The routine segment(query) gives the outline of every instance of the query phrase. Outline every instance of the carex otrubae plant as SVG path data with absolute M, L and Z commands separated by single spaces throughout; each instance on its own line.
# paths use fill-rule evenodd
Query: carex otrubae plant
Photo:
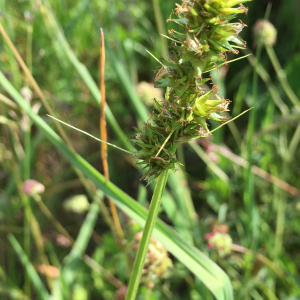
M 228 111 L 229 101 L 218 96 L 218 88 L 215 84 L 208 92 L 204 91 L 204 84 L 212 79 L 208 76 L 204 77 L 205 73 L 215 69 L 228 62 L 227 53 L 238 54 L 238 48 L 245 49 L 245 42 L 237 37 L 245 25 L 241 22 L 229 22 L 239 14 L 248 12 L 242 4 L 252 0 L 183 0 L 182 5 L 177 4 L 174 13 L 176 17 L 168 20 L 178 24 L 179 30 L 170 29 L 168 38 L 172 41 L 167 57 L 161 58 L 159 62 L 163 65 L 157 72 L 155 79 L 156 86 L 160 88 L 166 88 L 165 100 L 154 99 L 157 108 L 151 111 L 149 119 L 143 129 L 136 129 L 137 133 L 131 141 L 140 147 L 139 151 L 134 154 L 138 162 L 145 171 L 143 178 L 150 182 L 161 174 L 166 169 L 176 170 L 176 150 L 178 143 L 182 143 L 210 135 L 210 130 L 206 120 L 210 119 L 223 122 L 225 118 L 221 112 Z

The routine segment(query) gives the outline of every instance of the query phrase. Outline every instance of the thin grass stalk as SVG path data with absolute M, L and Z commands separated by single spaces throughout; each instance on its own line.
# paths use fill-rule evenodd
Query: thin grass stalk
M 100 50 L 100 89 L 101 93 L 100 110 L 100 136 L 104 143 L 101 143 L 101 156 L 104 174 L 105 178 L 109 181 L 109 168 L 107 158 L 107 132 L 105 114 L 106 97 L 105 94 L 105 52 L 104 35 L 101 27 Z M 119 239 L 123 239 L 124 235 L 120 223 L 116 207 L 114 203 L 111 199 L 108 199 L 114 224 L 114 228 L 119 238 Z
M 274 207 L 275 212 L 277 209 L 276 224 L 275 235 L 273 253 L 273 258 L 276 260 L 282 251 L 285 224 L 285 218 L 287 205 L 286 204 L 287 198 L 286 200 L 286 195 L 283 191 L 278 189 L 279 188 L 274 188 L 273 191 L 274 195 L 273 199 Z M 287 173 L 287 167 L 286 163 L 284 163 L 281 170 L 282 171 L 284 177 Z M 277 176 L 278 170 L 275 166 L 271 169 L 273 169 L 273 174 L 274 172 Z
M 141 241 L 139 246 L 131 275 L 125 300 L 135 300 L 137 295 L 139 285 L 143 269 L 148 248 L 153 231 L 158 214 L 160 207 L 161 200 L 162 194 L 165 188 L 169 170 L 165 170 L 158 178 L 156 184 L 154 192 L 149 209 Z
M 30 204 L 30 198 L 28 195 L 22 194 L 21 197 L 24 207 L 24 243 L 24 251 L 28 258 L 30 259 L 31 255 L 31 243 L 30 230 L 31 216 L 32 214 Z M 24 145 L 25 155 L 23 161 L 23 170 L 24 180 L 29 179 L 30 179 L 30 164 L 31 142 L 31 138 L 30 121 L 25 114 L 23 117 L 27 119 L 27 124 L 25 125 L 24 140 Z M 26 295 L 29 296 L 30 294 L 29 289 L 30 288 L 26 287 Z M 25 286 L 28 285 L 28 278 L 26 279 L 25 277 Z M 25 276 L 28 277 L 28 275 Z
M 295 122 L 299 122 L 300 118 L 300 112 L 296 112 L 294 113 L 288 114 L 282 117 L 277 119 L 276 122 L 275 122 L 271 124 L 267 127 L 262 130 L 255 133 L 255 138 L 258 139 L 267 134 L 273 131 L 278 129 L 283 125 L 289 124 Z
M 43 93 L 36 82 L 28 68 L 17 50 L 11 41 L 4 28 L 0 22 L 0 31 L 2 35 L 12 51 L 14 55 L 24 72 L 29 81 L 41 100 L 49 114 L 53 116 L 55 115 L 54 112 L 48 103 Z M 104 218 L 109 226 L 112 227 L 112 221 L 108 211 L 102 200 L 97 195 L 95 186 L 88 180 L 84 176 L 78 169 L 74 167 L 75 172 L 80 179 L 87 192 L 91 198 L 95 198 L 101 207 L 101 211 L 103 214 Z M 75 151 L 67 135 L 59 122 L 55 118 L 54 123 L 63 139 L 72 150 Z
M 24 180 L 30 179 L 31 153 L 31 121 L 26 114 L 23 115 L 24 121 L 23 125 L 24 135 L 24 148 L 25 154 L 23 164 Z M 30 205 L 30 198 L 28 195 L 22 194 L 21 197 L 23 200 L 25 213 L 24 216 L 24 250 L 26 255 L 30 260 L 31 254 L 31 249 L 30 226 L 34 226 L 32 218 L 32 213 Z M 27 32 L 26 59 L 32 69 L 32 27 L 29 23 L 27 26 Z M 48 285 L 52 283 L 47 276 Z M 47 262 L 44 259 L 44 255 L 42 255 L 42 261 Z M 37 248 L 41 254 L 40 247 Z M 35 239 L 37 247 L 39 245 Z M 24 279 L 27 281 L 29 279 Z
M 253 146 L 252 142 L 255 129 L 256 117 L 257 110 L 256 106 L 258 93 L 258 74 L 257 70 L 261 54 L 263 42 L 261 37 L 258 43 L 256 54 L 256 59 L 254 65 L 253 77 L 252 94 L 252 101 L 251 106 L 255 108 L 251 110 L 248 123 L 246 142 L 247 148 L 247 153 L 248 167 L 245 173 L 245 178 L 246 186 L 244 194 L 244 201 L 245 205 L 248 215 L 248 223 L 251 227 L 248 227 L 248 232 L 251 233 L 251 239 L 247 242 L 255 248 L 257 246 L 258 232 L 258 225 L 256 221 L 255 212 L 254 187 L 254 177 L 251 171 L 252 166 L 253 162 L 252 158 Z M 265 16 L 265 19 L 267 19 L 270 13 L 270 6 L 268 6 Z
M 265 43 L 265 47 L 267 51 L 268 55 L 275 70 L 278 78 L 286 94 L 295 107 L 298 109 L 300 108 L 300 101 L 290 86 L 286 78 L 285 72 L 284 71 L 281 66 L 273 48 L 273 47 Z
M 195 141 L 192 141 L 188 143 L 191 147 L 199 157 L 200 157 L 216 176 L 220 178 L 223 182 L 228 184 L 229 182 L 229 177 L 225 174 L 223 170 L 219 168 L 216 164 L 209 159 L 204 151 Z
M 293 136 L 289 146 L 289 151 L 290 157 L 293 157 L 295 152 L 297 149 L 300 139 L 300 123 L 299 123 Z
M 277 275 L 283 279 L 286 279 L 285 275 L 282 269 L 278 266 L 272 261 L 265 256 L 259 253 L 257 253 L 257 254 L 252 251 L 251 250 L 239 245 L 233 244 L 232 243 L 231 250 L 233 251 L 241 253 L 254 255 L 257 259 L 274 271 Z
M 296 108 L 298 111 L 300 108 L 300 101 L 299 99 L 292 89 L 287 80 L 285 72 L 282 68 L 274 50 L 272 46 L 265 43 L 266 50 L 273 66 L 276 72 L 277 77 L 280 82 L 280 83 L 286 94 L 290 100 Z M 299 124 L 296 129 L 289 146 L 288 148 L 289 152 L 289 158 L 290 160 L 293 156 L 294 152 L 298 145 L 300 141 L 300 124 Z
M 252 173 L 275 185 L 281 189 L 287 192 L 292 196 L 296 196 L 300 195 L 300 190 L 291 185 L 277 177 L 269 173 L 254 165 L 252 165 L 251 169 Z M 204 138 L 201 142 L 204 147 L 219 154 L 246 169 L 249 165 L 248 161 L 247 161 L 240 157 L 236 155 L 226 148 L 215 144 L 205 139 Z
M 49 300 L 51 299 L 49 294 L 47 290 L 43 284 L 41 280 L 33 266 L 30 262 L 28 258 L 25 253 L 24 253 L 22 248 L 16 239 L 12 234 L 9 234 L 8 239 L 16 252 L 24 267 L 28 276 L 31 280 L 33 285 L 34 285 L 37 292 L 41 300 Z M 31 299 L 33 298 L 28 298 Z
M 30 210 L 31 212 L 30 205 L 30 200 L 28 196 L 24 195 L 25 196 L 21 197 L 23 201 L 25 215 L 24 213 L 24 238 L 23 245 L 25 254 L 28 258 L 30 261 L 31 251 L 31 247 L 30 228 L 30 215 L 31 217 Z M 30 279 L 28 274 L 26 274 L 24 280 L 25 278 L 25 286 L 24 291 L 26 296 L 30 298 L 31 294 Z
M 26 50 L 26 62 L 29 70 L 32 72 L 32 46 L 33 30 L 33 26 L 30 24 L 28 24 L 27 27 L 27 33 Z
M 18 106 L 11 100 L 2 94 L 0 94 L 0 101 L 7 105 L 8 106 L 14 109 L 18 109 Z
M 158 32 L 165 35 L 166 33 L 165 23 L 163 18 L 162 15 L 159 3 L 159 0 L 152 0 L 153 4 L 155 18 L 157 26 Z M 162 53 L 164 57 L 168 54 L 168 50 L 167 41 L 163 36 L 160 36 L 161 43 L 162 47 Z
M 70 241 L 71 245 L 73 246 L 75 245 L 75 241 L 67 231 L 61 224 L 53 215 L 51 212 L 43 202 L 41 197 L 37 194 L 34 198 L 39 207 L 42 212 L 51 223 L 56 230 Z M 123 285 L 121 281 L 120 281 L 108 271 L 101 266 L 101 265 L 96 262 L 90 257 L 84 253 L 83 258 L 84 262 L 92 269 L 96 271 L 101 273 L 109 282 L 117 288 L 119 288 Z
M 278 90 L 272 81 L 268 73 L 264 68 L 263 65 L 256 61 L 256 57 L 252 54 L 252 55 L 246 57 L 252 66 L 253 67 L 254 67 L 256 63 L 256 71 L 262 80 L 264 81 L 267 88 L 274 102 L 280 110 L 283 115 L 289 114 L 289 109 L 287 105 L 285 104 L 280 95 Z M 244 51 L 245 54 L 252 53 L 249 51 Z
M 24 250 L 28 250 L 25 247 L 29 247 L 30 251 L 30 229 L 32 233 L 33 237 L 37 250 L 40 260 L 44 265 L 49 266 L 49 261 L 46 255 L 45 251 L 41 232 L 39 224 L 34 215 L 31 208 L 29 201 L 30 201 L 30 197 L 25 194 L 23 190 L 23 185 L 21 177 L 18 170 L 16 162 L 12 161 L 7 167 L 11 169 L 11 173 L 14 174 L 15 179 L 19 193 L 21 199 L 25 207 L 26 225 L 27 232 L 24 238 L 26 243 L 24 245 Z M 52 286 L 52 280 L 46 272 L 46 277 L 47 283 L 50 289 Z M 30 261 L 30 259 L 25 252 L 26 256 Z M 29 240 L 28 239 L 27 234 L 29 234 Z M 27 245 L 28 240 L 29 245 Z

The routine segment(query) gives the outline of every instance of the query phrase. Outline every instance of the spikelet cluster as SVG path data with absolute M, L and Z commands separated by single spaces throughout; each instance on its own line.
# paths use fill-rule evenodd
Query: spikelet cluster
M 218 87 L 214 84 L 209 92 L 204 92 L 203 84 L 211 79 L 204 74 L 219 67 L 227 61 L 227 52 L 237 54 L 239 48 L 245 48 L 245 43 L 239 39 L 238 35 L 245 25 L 241 22 L 230 22 L 238 14 L 248 12 L 243 3 L 251 0 L 184 0 L 181 5 L 177 4 L 174 13 L 175 17 L 167 21 L 179 24 L 180 30 L 170 30 L 168 38 L 172 41 L 168 56 L 160 59 L 161 67 L 157 72 L 155 79 L 157 88 L 166 88 L 165 100 L 161 101 L 154 100 L 157 108 L 151 112 L 150 118 L 142 130 L 136 129 L 137 133 L 131 141 L 141 149 L 135 154 L 138 161 L 146 171 L 144 176 L 146 180 L 150 181 L 157 177 L 166 169 L 176 170 L 177 159 L 175 154 L 178 143 L 186 142 L 211 134 L 207 123 L 208 119 L 223 121 L 222 112 L 228 111 L 229 101 L 218 96 Z
M 169 268 L 173 267 L 172 261 L 168 255 L 167 249 L 155 238 L 151 236 L 151 238 L 144 266 L 142 273 L 142 282 L 145 283 L 151 290 L 154 286 L 154 284 L 158 282 L 158 280 L 163 278 L 166 274 Z M 142 232 L 140 232 L 135 235 L 135 243 L 133 247 L 135 251 L 137 250 L 142 237 Z

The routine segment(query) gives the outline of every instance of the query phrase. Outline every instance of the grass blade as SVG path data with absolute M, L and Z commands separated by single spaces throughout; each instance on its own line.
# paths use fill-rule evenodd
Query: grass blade
M 11 234 L 8 237 L 8 238 L 11 244 L 16 252 L 24 267 L 36 291 L 39 295 L 40 299 L 45 300 L 50 300 L 50 296 L 42 282 L 36 271 L 32 265 L 18 242 L 15 237 Z
M 62 272 L 65 279 L 68 285 L 70 285 L 74 279 L 75 273 L 76 261 L 78 261 L 82 256 L 84 254 L 88 244 L 94 227 L 99 213 L 99 205 L 94 201 L 90 206 L 89 211 L 80 229 L 78 236 L 72 249 L 69 255 L 64 259 L 65 265 Z

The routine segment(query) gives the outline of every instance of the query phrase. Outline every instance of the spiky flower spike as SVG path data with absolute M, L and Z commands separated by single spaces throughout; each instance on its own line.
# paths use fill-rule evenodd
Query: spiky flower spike
M 220 113 L 228 110 L 229 100 L 222 99 L 217 95 L 218 87 L 214 85 L 210 91 L 204 92 L 203 85 L 211 78 L 202 78 L 203 74 L 219 67 L 227 61 L 226 52 L 239 53 L 236 49 L 245 47 L 245 42 L 240 41 L 237 36 L 245 25 L 241 22 L 237 23 L 229 22 L 238 14 L 247 12 L 246 8 L 241 4 L 252 0 L 184 0 L 182 5 L 176 4 L 175 12 L 178 18 L 167 20 L 177 23 L 180 27 L 181 31 L 170 30 L 168 38 L 172 40 L 169 53 L 167 58 L 162 58 L 160 62 L 162 66 L 158 71 L 155 79 L 157 87 L 163 87 L 167 88 L 164 101 L 160 102 L 156 101 L 157 110 L 151 112 L 150 120 L 145 125 L 143 130 L 136 129 L 137 133 L 132 141 L 141 148 L 136 154 L 138 161 L 146 171 L 144 178 L 150 181 L 157 177 L 166 169 L 176 170 L 176 157 L 175 153 L 178 143 L 186 142 L 201 137 L 210 135 L 210 131 L 206 122 L 207 118 L 220 121 L 225 119 Z

